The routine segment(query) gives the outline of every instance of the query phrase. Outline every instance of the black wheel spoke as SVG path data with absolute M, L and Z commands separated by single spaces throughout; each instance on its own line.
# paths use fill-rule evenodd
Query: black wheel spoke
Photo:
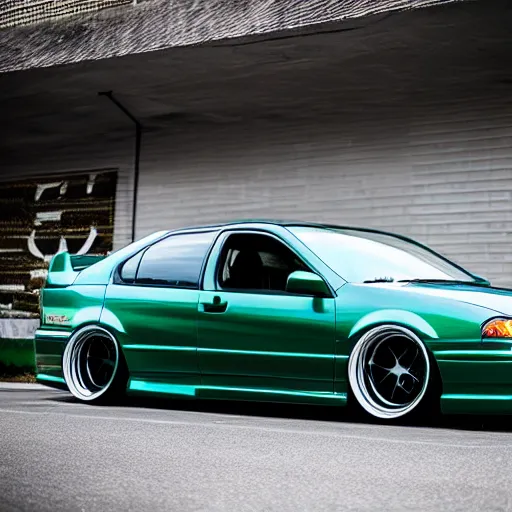
M 392 326 L 379 326 L 365 333 L 356 344 L 349 360 L 349 380 L 353 391 L 361 406 L 376 417 L 387 418 L 395 418 L 407 413 L 415 407 L 421 400 L 426 391 L 429 378 L 429 360 L 425 347 L 415 334 L 405 328 Z

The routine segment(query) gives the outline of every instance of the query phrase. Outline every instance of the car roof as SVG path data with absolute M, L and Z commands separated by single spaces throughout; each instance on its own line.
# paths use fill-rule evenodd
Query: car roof
M 319 223 L 303 221 L 263 219 L 245 219 L 243 220 L 234 220 L 216 224 L 188 227 L 169 231 L 168 234 L 174 233 L 195 231 L 196 230 L 219 230 L 227 227 L 234 226 L 240 228 L 249 227 L 252 225 L 260 225 L 291 227 L 306 227 L 329 230 L 340 230 L 371 233 L 390 236 L 410 243 L 426 250 L 441 257 L 452 264 L 454 263 L 434 251 L 429 247 L 421 243 L 416 240 L 400 234 L 372 228 L 324 223 Z
M 169 230 L 167 234 L 193 231 L 198 230 L 219 230 L 230 226 L 242 228 L 246 227 L 250 228 L 251 225 L 260 225 L 291 227 L 307 227 L 319 229 L 331 230 L 335 229 L 348 231 L 372 233 L 390 236 L 410 243 L 417 246 L 425 249 L 430 252 L 435 252 L 430 248 L 415 240 L 400 234 L 372 228 L 324 223 L 319 223 L 303 221 L 263 219 L 244 219 L 238 220 L 228 221 L 216 224 L 192 226 L 171 230 Z
M 175 233 L 185 231 L 216 229 L 220 229 L 232 226 L 243 227 L 245 226 L 249 227 L 254 224 L 263 225 L 289 227 L 307 227 L 330 230 L 334 229 L 341 230 L 348 230 L 381 234 L 400 238 L 411 242 L 417 244 L 418 242 L 405 236 L 399 234 L 371 228 L 355 226 L 341 225 L 326 223 L 320 223 L 304 221 L 264 219 L 241 219 L 214 224 L 189 226 L 187 227 L 169 230 L 169 233 Z

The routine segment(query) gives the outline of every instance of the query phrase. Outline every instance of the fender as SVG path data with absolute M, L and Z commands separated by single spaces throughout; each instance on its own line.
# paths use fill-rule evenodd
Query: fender
M 419 333 L 431 339 L 439 339 L 438 335 L 431 325 L 418 315 L 404 310 L 392 309 L 375 311 L 364 316 L 354 325 L 349 334 L 349 339 L 370 328 L 378 325 L 387 324 L 394 324 L 403 326 Z
M 97 323 L 100 319 L 101 316 L 102 306 L 98 305 L 99 306 L 92 306 L 81 309 L 75 314 L 72 320 L 73 326 L 75 328 L 80 328 L 84 326 L 84 325 Z
M 104 307 L 101 313 L 99 320 L 101 325 L 109 328 L 117 334 L 126 334 L 125 328 L 120 320 L 113 312 L 108 309 Z

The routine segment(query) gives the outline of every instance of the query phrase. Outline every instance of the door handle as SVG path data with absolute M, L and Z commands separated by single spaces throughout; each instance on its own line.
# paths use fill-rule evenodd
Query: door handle
M 221 296 L 214 296 L 212 301 L 206 302 L 201 302 L 202 309 L 206 313 L 222 313 L 226 311 L 228 303 L 227 301 L 222 301 Z

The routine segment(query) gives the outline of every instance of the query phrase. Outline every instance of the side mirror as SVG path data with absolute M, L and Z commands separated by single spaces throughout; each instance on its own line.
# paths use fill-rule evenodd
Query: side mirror
M 302 271 L 295 271 L 289 275 L 287 282 L 286 291 L 290 293 L 306 295 L 311 295 L 315 297 L 330 297 L 331 293 L 329 287 L 321 277 L 314 273 Z

